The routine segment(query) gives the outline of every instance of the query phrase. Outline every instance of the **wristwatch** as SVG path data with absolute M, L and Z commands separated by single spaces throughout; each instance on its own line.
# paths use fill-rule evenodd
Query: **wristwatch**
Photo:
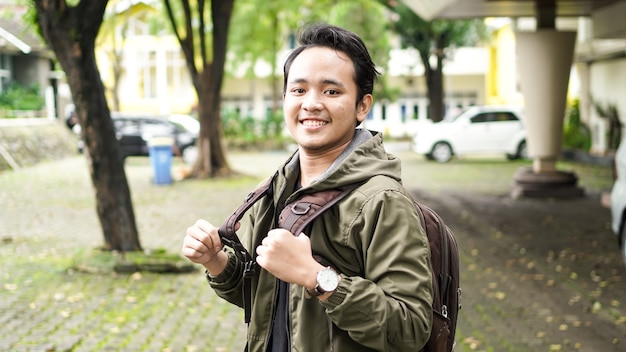
M 329 292 L 333 292 L 337 289 L 339 282 L 339 276 L 337 272 L 329 266 L 321 270 L 317 274 L 317 281 L 316 285 L 313 290 L 306 289 L 310 296 L 319 296 Z

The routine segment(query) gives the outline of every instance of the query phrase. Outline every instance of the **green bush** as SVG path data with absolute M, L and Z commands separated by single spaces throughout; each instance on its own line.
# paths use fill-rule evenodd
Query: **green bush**
M 571 102 L 567 108 L 566 112 L 563 136 L 563 145 L 565 148 L 578 149 L 588 151 L 591 147 L 591 132 L 588 126 L 581 121 L 580 118 L 579 99 L 576 99 Z
M 44 98 L 40 94 L 38 85 L 34 85 L 26 86 L 14 83 L 12 83 L 5 89 L 4 89 L 0 95 L 0 109 L 5 110 L 40 110 L 44 108 L 45 102 Z
M 284 141 L 282 133 L 284 122 L 283 124 L 282 112 L 268 113 L 265 119 L 256 119 L 251 116 L 242 116 L 237 111 L 231 110 L 224 110 L 221 115 L 224 137 L 229 144 L 236 147 L 267 146 L 274 148 L 281 148 Z

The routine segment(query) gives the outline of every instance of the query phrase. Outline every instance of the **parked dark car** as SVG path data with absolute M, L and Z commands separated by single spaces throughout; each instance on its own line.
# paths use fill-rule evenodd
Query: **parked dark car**
M 199 122 L 191 116 L 185 115 L 152 116 L 141 115 L 121 114 L 115 113 L 112 116 L 116 132 L 116 137 L 119 143 L 123 157 L 132 156 L 145 156 L 149 155 L 149 143 L 153 138 L 168 137 L 174 141 L 173 150 L 174 155 L 180 155 L 186 163 L 190 163 L 194 162 L 197 155 L 196 141 L 199 134 Z

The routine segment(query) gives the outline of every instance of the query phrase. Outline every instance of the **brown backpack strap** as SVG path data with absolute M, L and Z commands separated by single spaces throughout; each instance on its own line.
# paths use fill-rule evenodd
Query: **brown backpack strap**
M 246 212 L 260 199 L 266 195 L 270 195 L 273 193 L 272 186 L 273 181 L 277 174 L 269 178 L 260 186 L 245 197 L 244 201 L 222 224 L 218 230 L 219 235 L 223 244 L 236 250 L 237 253 L 242 259 L 247 258 L 251 258 L 249 253 L 241 243 L 235 231 L 235 226 L 241 219 Z
M 315 218 L 338 202 L 363 183 L 357 183 L 334 189 L 330 189 L 303 195 L 295 201 L 287 204 L 279 216 L 279 227 L 289 230 L 294 236 L 298 236 Z
M 256 264 L 251 255 L 241 242 L 238 237 L 235 230 L 235 226 L 241 219 L 245 213 L 260 199 L 265 196 L 273 193 L 272 187 L 273 181 L 277 174 L 275 174 L 255 190 L 248 194 L 241 205 L 225 220 L 218 230 L 218 233 L 223 244 L 232 248 L 240 260 L 244 262 L 243 283 L 242 291 L 243 291 L 244 318 L 246 324 L 250 323 L 252 302 L 252 279 L 254 275 Z
M 248 195 L 243 202 L 223 223 L 217 231 L 223 244 L 234 249 L 235 253 L 244 264 L 243 283 L 243 294 L 244 316 L 246 324 L 250 323 L 252 303 L 252 281 L 256 264 L 251 255 L 238 238 L 235 230 L 235 226 L 249 209 L 260 199 L 267 195 L 271 196 L 273 192 L 272 185 L 277 173 Z M 309 224 L 319 215 L 342 199 L 362 183 L 346 185 L 341 188 L 322 191 L 305 195 L 297 200 L 288 204 L 279 216 L 279 227 L 287 229 L 295 235 L 299 235 L 304 229 Z

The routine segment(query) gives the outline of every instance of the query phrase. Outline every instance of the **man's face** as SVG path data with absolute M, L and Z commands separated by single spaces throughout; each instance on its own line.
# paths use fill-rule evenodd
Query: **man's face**
M 314 47 L 305 50 L 296 57 L 291 66 L 287 79 L 287 84 L 284 97 L 284 115 L 287 127 L 302 151 L 309 154 L 318 155 L 323 155 L 327 153 L 340 152 L 351 141 L 357 121 L 361 122 L 365 119 L 372 102 L 371 95 L 366 95 L 360 103 L 356 103 L 357 89 L 353 64 L 349 57 L 343 53 L 326 47 Z

